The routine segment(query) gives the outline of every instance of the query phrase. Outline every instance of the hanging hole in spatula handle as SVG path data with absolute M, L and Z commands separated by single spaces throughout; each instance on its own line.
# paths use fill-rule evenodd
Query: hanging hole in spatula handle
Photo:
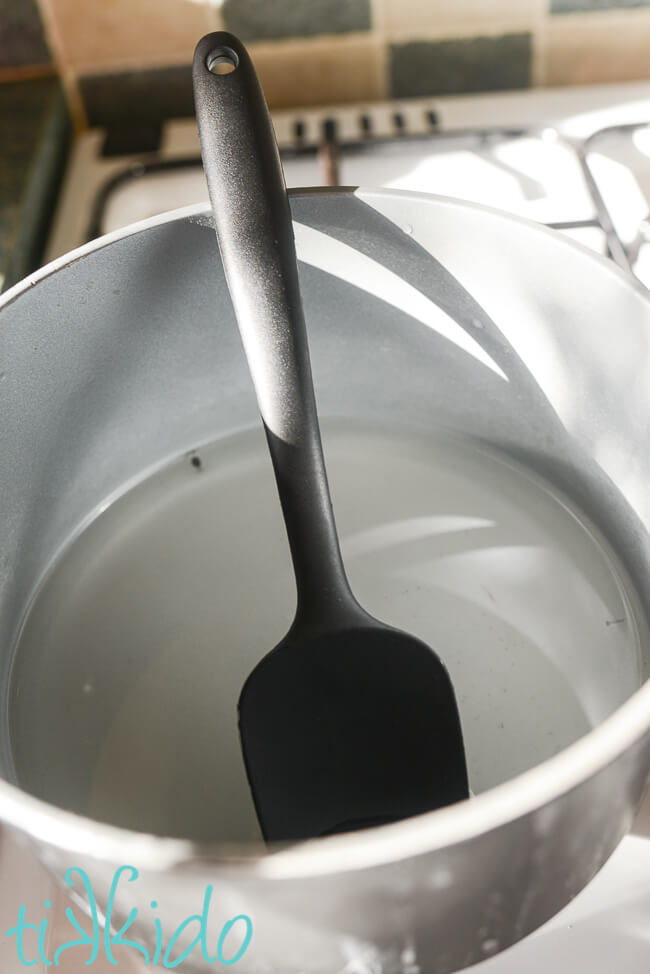
M 238 59 L 237 55 L 231 48 L 223 46 L 218 46 L 209 53 L 206 58 L 206 67 L 212 74 L 221 75 L 232 73 L 238 66 Z

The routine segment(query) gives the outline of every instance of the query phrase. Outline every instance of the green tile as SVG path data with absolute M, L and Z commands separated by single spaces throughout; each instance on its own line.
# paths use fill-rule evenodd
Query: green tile
M 550 12 L 553 14 L 559 14 L 571 12 L 589 12 L 603 10 L 629 8 L 627 9 L 650 6 L 650 0 L 551 0 L 550 5 Z
M 395 97 L 407 97 L 515 89 L 529 87 L 531 83 L 531 34 L 523 33 L 489 37 L 479 37 L 431 42 L 414 42 L 390 46 L 389 73 L 391 95 Z
M 0 0 L 0 67 L 14 67 L 28 64 L 32 65 L 50 63 L 52 59 L 46 40 L 38 9 L 34 0 Z
M 80 77 L 79 86 L 90 125 L 125 125 L 140 121 L 151 123 L 168 118 L 194 115 L 191 64 L 181 66 L 85 76 Z
M 258 40 L 342 33 L 369 30 L 371 25 L 370 0 L 225 0 L 222 7 L 224 23 L 227 28 L 244 40 Z

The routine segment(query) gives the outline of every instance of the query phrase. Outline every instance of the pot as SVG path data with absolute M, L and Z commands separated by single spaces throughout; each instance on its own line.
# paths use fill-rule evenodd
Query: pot
M 129 937 L 154 954 L 159 929 L 167 939 L 192 914 L 175 948 L 194 946 L 187 968 L 214 969 L 215 945 L 226 921 L 244 915 L 253 923 L 251 943 L 220 942 L 240 971 L 324 974 L 345 970 L 442 974 L 466 967 L 509 947 L 555 914 L 591 879 L 632 824 L 650 777 L 650 643 L 644 619 L 650 614 L 650 448 L 650 300 L 643 288 L 606 261 L 546 229 L 478 206 L 393 191 L 296 191 L 291 198 L 316 387 L 328 450 L 328 422 L 427 434 L 434 427 L 462 437 L 558 490 L 562 502 L 579 510 L 628 579 L 632 640 L 617 636 L 616 618 L 551 650 L 587 720 L 554 750 L 540 750 L 537 729 L 510 765 L 495 727 L 482 757 L 483 781 L 471 801 L 388 826 L 266 850 L 252 835 L 235 841 L 148 833 L 78 814 L 67 783 L 46 802 L 35 780 L 26 787 L 17 760 L 24 734 L 31 748 L 45 748 L 57 721 L 73 742 L 89 732 L 49 676 L 51 660 L 33 681 L 13 651 L 30 622 L 26 613 L 68 544 L 120 494 L 176 457 L 195 461 L 204 445 L 237 431 L 258 430 L 259 421 L 220 265 L 208 207 L 190 207 L 108 235 L 49 265 L 5 294 L 0 301 L 1 490 L 0 671 L 4 727 L 1 752 L 0 817 L 70 891 L 115 929 L 130 919 Z M 416 604 L 385 601 L 380 616 L 430 640 L 437 610 L 425 593 Z M 12 746 L 8 729 L 12 678 L 28 714 L 45 713 L 39 737 L 27 717 Z M 44 762 L 61 781 L 71 759 L 57 744 Z M 461 706 L 470 762 L 486 735 L 470 733 L 471 714 Z M 486 650 L 477 630 L 467 658 L 485 662 Z M 247 669 L 273 645 L 272 635 L 240 664 Z M 342 535 L 353 535 L 362 504 L 356 500 Z M 488 676 L 476 693 L 488 697 Z M 536 621 L 542 631 L 551 612 Z

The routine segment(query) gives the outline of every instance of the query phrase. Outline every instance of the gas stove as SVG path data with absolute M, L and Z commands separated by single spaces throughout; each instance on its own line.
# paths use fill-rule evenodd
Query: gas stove
M 495 207 L 546 225 L 605 256 L 650 289 L 650 82 L 553 90 L 448 97 L 367 105 L 348 105 L 273 114 L 287 181 L 289 187 L 329 185 L 380 185 L 466 199 Z M 625 839 L 608 864 L 575 901 L 538 932 L 510 950 L 475 967 L 478 974 L 546 974 L 550 968 L 561 974 L 610 974 L 614 968 L 629 974 L 646 974 L 650 968 L 650 799 L 632 835 Z M 167 210 L 207 199 L 194 120 L 171 119 L 164 125 L 157 153 L 116 155 L 108 133 L 96 129 L 79 136 L 72 152 L 45 258 L 52 259 L 99 235 Z M 31 903 L 36 916 L 44 915 L 44 902 L 52 903 L 47 956 L 70 933 L 62 934 L 68 903 L 41 868 L 4 833 L 0 845 L 0 874 L 11 878 L 0 883 L 0 914 L 6 931 L 15 923 L 20 905 Z M 0 938 L 0 967 L 9 974 L 23 970 L 12 942 Z M 71 974 L 86 970 L 84 954 L 62 957 L 61 971 Z M 359 959 L 346 968 L 346 974 L 380 974 Z M 119 961 L 127 974 L 145 971 L 137 959 L 127 955 Z M 99 955 L 93 967 L 100 972 L 114 969 Z M 45 973 L 40 960 L 32 970 Z
M 650 287 L 650 83 L 630 84 L 425 99 L 369 105 L 341 106 L 273 114 L 288 187 L 335 185 L 385 186 L 465 199 L 496 207 L 554 228 L 612 260 Z M 195 121 L 172 119 L 163 126 L 159 151 L 142 155 L 114 155 L 110 133 L 95 129 L 77 138 L 46 255 L 49 260 L 103 233 L 171 209 L 207 199 Z

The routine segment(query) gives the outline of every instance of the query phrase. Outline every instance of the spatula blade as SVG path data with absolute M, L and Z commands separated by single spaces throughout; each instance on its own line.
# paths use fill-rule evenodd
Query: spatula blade
M 245 763 L 261 828 L 266 840 L 298 840 L 395 821 L 465 799 L 469 792 L 461 725 L 454 692 L 445 667 L 435 653 L 421 641 L 392 628 L 379 627 L 338 631 L 305 641 L 292 640 L 290 636 L 259 663 L 246 682 L 239 700 L 239 727 Z

